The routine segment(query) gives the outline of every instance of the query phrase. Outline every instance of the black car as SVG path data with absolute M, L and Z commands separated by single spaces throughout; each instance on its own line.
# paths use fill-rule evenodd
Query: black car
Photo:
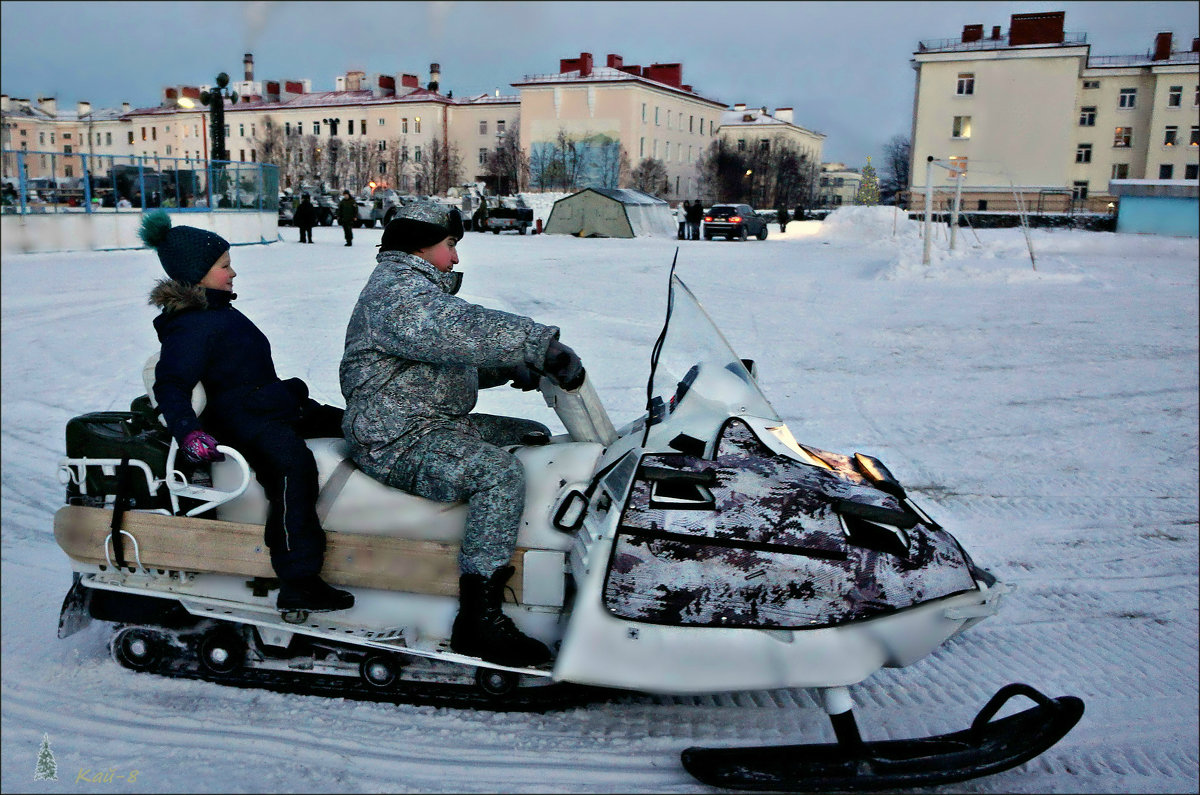
M 705 239 L 711 240 L 718 235 L 723 235 L 728 239 L 746 240 L 752 234 L 760 240 L 765 240 L 768 234 L 766 221 L 755 213 L 748 204 L 715 204 L 705 214 L 703 227 Z

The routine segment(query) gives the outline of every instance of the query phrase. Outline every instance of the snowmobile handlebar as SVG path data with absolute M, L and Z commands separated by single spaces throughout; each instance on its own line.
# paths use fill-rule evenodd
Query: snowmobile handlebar
M 619 437 L 585 370 L 583 382 L 575 390 L 566 391 L 545 375 L 540 379 L 538 387 L 548 406 L 554 410 L 574 442 L 596 442 L 607 446 Z

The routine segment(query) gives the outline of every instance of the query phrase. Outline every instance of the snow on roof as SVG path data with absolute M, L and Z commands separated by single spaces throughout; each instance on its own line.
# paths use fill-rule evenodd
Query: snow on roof
M 624 204 L 639 205 L 666 204 L 665 200 L 635 189 L 607 188 L 589 188 L 591 190 L 618 201 Z
M 580 70 L 551 74 L 526 75 L 522 80 L 514 82 L 510 85 L 518 86 L 542 83 L 575 82 L 605 82 L 622 81 L 641 82 L 664 88 L 694 97 L 699 100 L 716 104 L 725 104 L 701 95 L 693 90 L 685 90 L 684 88 L 630 73 L 620 69 L 604 66 L 594 66 L 588 76 L 581 76 Z

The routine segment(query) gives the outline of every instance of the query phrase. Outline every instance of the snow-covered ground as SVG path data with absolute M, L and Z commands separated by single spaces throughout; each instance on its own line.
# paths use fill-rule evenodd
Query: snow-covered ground
M 1198 255 L 1196 241 L 1065 231 L 1033 231 L 1036 270 L 1020 230 L 962 230 L 958 253 L 948 253 L 943 229 L 930 266 L 922 266 L 918 225 L 881 208 L 853 208 L 745 243 L 470 234 L 461 245 L 464 297 L 561 326 L 564 341 L 579 352 L 618 425 L 643 412 L 650 348 L 663 320 L 669 264 L 679 246 L 678 270 L 741 356 L 757 359 L 764 390 L 799 439 L 825 449 L 877 454 L 980 563 L 1018 587 L 996 615 L 909 668 L 884 672 L 851 689 L 867 739 L 917 736 L 964 728 L 991 693 L 1009 681 L 1026 681 L 1050 695 L 1075 694 L 1088 704 L 1082 722 L 1054 749 L 1014 770 L 939 791 L 992 792 L 1197 792 Z M 752 692 L 700 697 L 632 696 L 615 702 L 545 714 L 505 714 L 300 697 L 131 673 L 108 657 L 107 626 L 98 623 L 64 641 L 54 636 L 70 570 L 50 531 L 63 491 L 55 476 L 67 419 L 86 412 L 124 408 L 142 392 L 141 363 L 157 347 L 145 294 L 161 270 L 152 252 L 4 256 L 2 264 L 2 788 L 13 792 L 707 792 L 678 765 L 679 750 L 692 746 L 833 741 L 828 721 L 807 691 Z M 343 248 L 340 228 L 316 228 L 314 246 L 298 246 L 289 227 L 278 244 L 234 248 L 239 307 L 271 337 L 280 374 L 305 378 L 319 400 L 341 404 L 337 376 L 346 319 L 369 272 L 381 229 L 356 231 L 354 248 Z M 562 427 L 536 395 L 504 388 L 483 393 L 479 410 L 522 414 Z M 58 781 L 33 780 L 43 735 L 56 758 Z

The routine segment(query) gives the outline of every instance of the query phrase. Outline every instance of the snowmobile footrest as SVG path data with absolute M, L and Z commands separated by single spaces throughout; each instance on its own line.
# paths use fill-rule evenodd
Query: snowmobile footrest
M 922 738 L 869 742 L 733 748 L 688 748 L 682 752 L 681 761 L 688 773 L 707 785 L 731 789 L 784 792 L 869 791 L 938 785 L 993 774 L 1022 764 L 1051 747 L 1077 723 L 1085 710 L 1081 699 L 1067 695 L 1052 700 L 1026 684 L 1016 683 L 1002 687 L 979 713 L 969 728 L 953 733 Z M 1033 708 L 996 720 L 991 720 L 1000 709 L 1014 695 L 1025 695 L 1037 703 Z

